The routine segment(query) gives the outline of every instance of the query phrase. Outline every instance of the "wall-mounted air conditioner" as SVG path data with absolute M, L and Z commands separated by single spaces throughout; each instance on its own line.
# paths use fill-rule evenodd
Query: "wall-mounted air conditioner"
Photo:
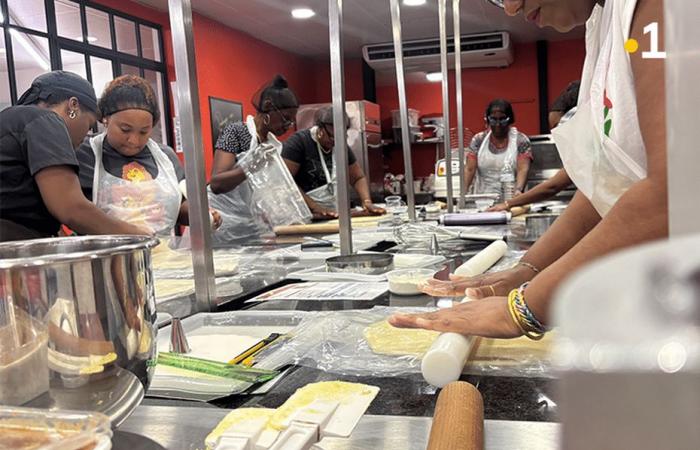
M 508 67 L 514 61 L 513 45 L 508 32 L 495 32 L 461 35 L 462 68 Z M 428 39 L 412 40 L 403 42 L 404 64 L 406 72 L 423 71 L 427 72 L 440 70 L 440 43 L 439 38 Z M 377 71 L 395 70 L 395 56 L 393 43 L 367 45 L 363 47 L 363 57 L 368 64 Z M 454 67 L 454 41 L 452 37 L 448 37 L 447 41 L 449 66 Z

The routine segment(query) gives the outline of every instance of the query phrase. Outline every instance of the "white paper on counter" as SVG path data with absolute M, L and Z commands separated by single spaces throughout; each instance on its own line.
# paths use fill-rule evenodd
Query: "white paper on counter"
M 245 303 L 275 300 L 317 300 L 322 301 L 345 300 L 351 300 L 370 301 L 380 296 L 388 291 L 388 282 L 382 282 L 309 282 L 307 283 L 293 284 L 278 288 L 247 301 Z

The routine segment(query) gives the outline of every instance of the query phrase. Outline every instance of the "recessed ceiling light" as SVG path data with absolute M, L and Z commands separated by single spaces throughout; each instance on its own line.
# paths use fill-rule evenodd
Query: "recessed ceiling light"
M 87 36 L 87 41 L 90 42 L 94 42 L 98 41 L 98 38 L 93 36 Z
M 315 13 L 312 9 L 306 8 L 299 8 L 292 10 L 291 14 L 294 18 L 299 19 L 307 19 L 312 17 L 316 14 Z
M 422 5 L 426 3 L 426 0 L 403 0 L 403 4 L 407 6 L 418 6 Z
M 431 72 L 426 74 L 426 79 L 431 82 L 438 82 L 442 81 L 442 73 L 440 72 Z

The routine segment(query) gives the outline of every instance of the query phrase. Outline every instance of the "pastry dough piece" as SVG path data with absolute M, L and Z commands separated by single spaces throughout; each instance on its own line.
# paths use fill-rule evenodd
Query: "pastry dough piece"
M 215 448 L 220 437 L 231 428 L 234 430 L 238 429 L 241 430 L 249 428 L 255 428 L 255 424 L 261 421 L 268 421 L 271 416 L 275 413 L 275 409 L 263 408 L 239 408 L 232 411 L 224 417 L 214 430 L 211 431 L 205 440 L 206 448 L 211 449 Z M 273 442 L 276 437 L 277 433 L 273 433 Z M 264 434 L 270 431 L 264 430 Z
M 541 341 L 534 341 L 525 337 L 521 337 L 516 339 L 482 339 L 480 344 L 476 352 L 468 364 L 474 366 L 483 365 L 487 366 L 512 367 L 520 365 L 530 365 L 534 363 L 541 362 L 545 364 L 549 363 L 552 344 L 554 338 L 551 333 L 547 333 Z
M 321 400 L 329 402 L 337 402 L 341 404 L 347 404 L 354 400 L 359 396 L 363 396 L 376 395 L 376 388 L 364 384 L 336 381 L 328 381 L 326 382 L 319 382 L 307 385 L 297 390 L 283 405 L 278 408 L 270 419 L 268 426 L 277 430 L 282 430 L 286 427 L 289 420 L 296 412 L 309 405 L 317 400 Z
M 152 259 L 153 268 L 157 271 L 168 270 L 192 270 L 192 254 L 188 251 L 174 251 L 169 249 L 156 252 L 153 254 Z M 214 252 L 213 257 L 214 266 L 216 275 L 226 274 L 235 272 L 238 268 L 238 264 L 240 259 L 239 255 L 234 255 L 226 253 Z
M 155 278 L 155 289 L 156 299 L 164 299 L 178 294 L 187 295 L 193 291 L 194 291 L 194 279 L 171 279 Z
M 393 327 L 386 321 L 381 321 L 367 327 L 364 332 L 364 336 L 372 351 L 377 354 L 402 356 L 405 355 L 421 357 L 431 346 L 440 333 L 435 331 L 416 329 L 404 329 Z

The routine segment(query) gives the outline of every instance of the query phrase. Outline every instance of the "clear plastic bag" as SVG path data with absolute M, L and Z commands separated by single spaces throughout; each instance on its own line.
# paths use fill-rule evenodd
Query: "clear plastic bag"
M 272 227 L 307 223 L 311 221 L 312 215 L 279 152 L 271 145 L 263 144 L 244 153 L 238 161 L 239 166 L 245 171 L 249 185 L 252 191 L 252 208 L 255 214 L 261 216 L 265 223 Z
M 290 337 L 271 346 L 259 354 L 257 366 L 264 368 L 278 368 L 291 364 L 314 368 L 343 375 L 358 376 L 390 376 L 420 372 L 421 355 L 379 354 L 371 349 L 365 334 L 367 328 L 385 320 L 394 313 L 416 313 L 433 311 L 431 308 L 407 308 L 375 307 L 369 310 L 353 310 L 310 313 L 289 335 Z
M 368 340 L 368 328 L 376 327 L 394 313 L 408 314 L 430 312 L 435 308 L 413 308 L 375 307 L 370 310 L 352 310 L 309 313 L 290 334 L 289 338 L 281 340 L 261 352 L 257 358 L 257 368 L 278 369 L 289 364 L 303 366 L 343 375 L 384 377 L 420 373 L 422 357 L 439 333 L 425 330 L 394 329 L 384 342 L 379 354 L 376 341 L 372 345 Z M 475 353 L 464 368 L 464 374 L 549 378 L 554 377 L 550 361 L 551 338 L 547 336 L 541 341 L 532 341 L 526 338 L 508 340 L 494 339 L 482 339 Z M 430 333 L 418 336 L 412 333 Z

